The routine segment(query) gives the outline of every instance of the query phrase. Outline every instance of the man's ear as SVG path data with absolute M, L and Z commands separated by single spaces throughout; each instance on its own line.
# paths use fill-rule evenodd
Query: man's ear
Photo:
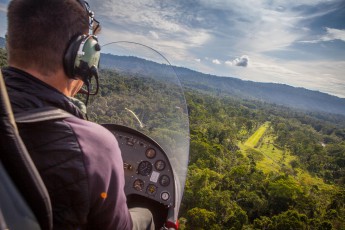
M 77 94 L 82 87 L 84 83 L 83 82 L 82 80 L 78 79 L 74 80 L 76 79 L 71 79 L 69 80 L 70 90 L 70 96 L 73 97 Z

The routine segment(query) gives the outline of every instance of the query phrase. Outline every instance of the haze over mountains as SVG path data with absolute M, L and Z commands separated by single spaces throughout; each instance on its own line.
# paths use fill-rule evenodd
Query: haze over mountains
M 213 75 L 205 74 L 181 67 L 175 67 L 174 68 L 183 86 L 215 93 L 217 95 L 228 95 L 244 99 L 255 100 L 290 107 L 307 111 L 313 111 L 331 113 L 345 115 L 345 99 L 341 98 L 317 91 L 308 90 L 304 88 L 298 88 L 282 84 L 270 83 L 261 83 L 250 81 L 246 81 L 230 77 L 221 77 Z M 156 74 L 160 73 L 165 65 L 133 57 L 123 56 L 116 56 L 108 54 L 102 54 L 101 62 L 101 66 L 116 65 L 119 70 L 126 71 L 136 67 L 134 65 L 145 62 L 147 74 Z
M 223 77 L 207 74 L 205 74 L 182 67 L 178 67 L 174 66 L 175 71 L 180 79 L 183 86 L 214 93 L 217 95 L 228 95 L 244 99 L 255 100 L 290 107 L 307 111 L 314 111 L 345 115 L 345 98 L 341 98 L 317 91 L 314 91 L 303 88 L 298 88 L 282 84 L 270 83 L 262 83 L 250 81 L 246 81 L 231 77 Z M 145 62 L 147 74 L 154 74 L 156 75 L 162 72 L 162 68 L 167 66 L 135 57 L 127 56 L 118 56 L 107 54 L 102 54 L 101 62 L 101 66 L 116 65 L 119 70 L 126 71 L 135 68 L 135 65 Z M 0 36 L 0 47 L 5 47 L 5 39 Z

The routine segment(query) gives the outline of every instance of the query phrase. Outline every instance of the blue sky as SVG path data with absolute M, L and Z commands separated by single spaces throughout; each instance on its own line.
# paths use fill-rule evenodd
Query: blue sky
M 142 43 L 160 51 L 174 65 L 190 68 L 201 72 L 261 82 L 274 82 L 321 91 L 334 95 L 345 98 L 345 0 L 231 0 L 142 0 L 138 1 L 120 0 L 89 0 L 90 5 L 103 27 L 102 32 L 99 36 L 101 43 L 124 40 Z M 0 0 L 0 36 L 5 35 L 6 25 L 5 14 L 8 0 Z

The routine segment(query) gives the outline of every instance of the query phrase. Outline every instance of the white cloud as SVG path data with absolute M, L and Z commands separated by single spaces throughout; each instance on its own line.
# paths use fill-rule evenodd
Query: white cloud
M 215 25 L 218 28 L 224 28 L 225 31 L 229 29 L 224 27 L 233 28 L 228 32 L 224 32 L 223 36 L 227 36 L 227 38 L 231 44 L 232 49 L 236 51 L 241 50 L 247 52 L 266 52 L 289 49 L 295 42 L 305 40 L 313 32 L 306 26 L 316 18 L 332 12 L 337 9 L 336 7 L 322 8 L 316 6 L 321 3 L 325 5 L 325 1 L 319 0 L 300 0 L 302 1 L 288 0 L 269 1 L 265 0 L 235 0 L 231 1 L 217 0 L 200 0 L 208 10 L 208 8 L 226 12 L 224 21 L 228 22 L 222 27 Z M 224 44 L 218 40 L 213 43 L 216 47 Z M 306 12 L 307 7 L 314 7 L 312 11 Z M 326 3 L 337 2 L 337 0 L 331 0 Z M 236 33 L 236 36 L 231 35 Z
M 247 67 L 249 63 L 249 57 L 246 55 L 244 55 L 239 58 L 235 58 L 237 59 L 233 60 L 233 64 L 237 66 Z
M 292 10 L 296 3 L 286 3 L 283 1 L 278 4 L 274 1 L 269 4 L 265 0 L 257 1 L 252 0 L 246 1 L 239 0 L 229 1 L 216 0 L 210 1 L 205 0 L 201 2 L 207 7 L 228 12 L 225 17 L 225 21 L 227 21 L 228 25 L 224 25 L 224 29 L 232 28 L 230 34 L 235 33 L 237 39 L 233 39 L 229 34 L 231 45 L 233 49 L 240 50 L 262 52 L 286 48 L 294 42 L 303 38 L 306 32 L 301 29 L 297 29 L 297 26 L 302 19 L 299 14 Z
M 226 61 L 225 60 L 225 64 L 229 66 L 233 66 L 233 61 L 228 61 L 230 60 Z
M 343 30 L 332 28 L 327 28 L 326 26 L 326 34 L 319 36 L 319 38 L 312 40 L 300 41 L 300 43 L 314 43 L 325 42 L 337 40 L 340 40 L 345 42 L 345 30 Z
M 154 31 L 149 31 L 149 33 L 151 36 L 152 37 L 155 39 L 159 39 L 160 38 L 158 34 Z
M 328 33 L 324 36 L 320 38 L 322 39 L 320 40 L 325 41 L 340 40 L 345 41 L 345 29 L 343 30 L 336 29 L 332 28 L 326 28 L 327 32 Z
M 232 60 L 225 61 L 225 64 L 229 66 L 236 66 L 247 67 L 249 63 L 249 57 L 246 55 L 242 55 L 242 56 L 231 61 Z
M 115 1 L 113 0 L 103 2 L 103 10 L 99 13 L 102 18 L 112 24 L 112 25 L 127 31 L 132 31 L 132 33 L 144 34 L 148 32 L 157 39 L 158 34 L 160 39 L 166 39 L 164 40 L 174 39 L 185 42 L 190 45 L 199 46 L 209 39 L 208 33 L 202 29 L 191 28 L 184 24 L 179 22 L 176 18 L 176 12 L 177 10 L 174 5 L 165 8 L 153 0 L 132 1 L 129 5 L 128 1 L 122 0 Z
M 213 59 L 212 62 L 213 64 L 220 65 L 222 63 L 217 59 Z
M 181 65 L 188 64 L 188 59 L 190 63 L 195 63 L 194 59 L 197 58 L 191 53 L 191 49 L 204 47 L 205 43 L 212 38 L 208 31 L 202 28 L 194 28 L 180 22 L 176 15 L 179 13 L 175 2 L 158 3 L 153 0 L 132 1 L 130 2 L 123 0 L 110 0 L 108 1 L 98 1 L 94 2 L 96 16 L 100 17 L 104 25 L 102 35 L 107 42 L 119 40 L 138 42 L 145 44 L 165 53 L 167 57 L 173 64 L 177 64 L 181 63 Z

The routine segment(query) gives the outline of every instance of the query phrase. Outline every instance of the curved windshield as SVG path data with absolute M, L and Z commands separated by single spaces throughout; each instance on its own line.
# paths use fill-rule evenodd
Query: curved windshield
M 90 120 L 99 123 L 109 123 L 123 125 L 137 130 L 150 137 L 158 143 L 166 153 L 174 170 L 177 193 L 175 209 L 178 210 L 181 200 L 185 183 L 187 170 L 189 150 L 189 123 L 186 103 L 180 82 L 173 68 L 165 57 L 158 52 L 151 48 L 141 44 L 128 42 L 114 42 L 103 46 L 102 51 L 99 76 L 100 92 L 96 97 L 92 98 L 90 105 L 88 107 L 88 115 Z

